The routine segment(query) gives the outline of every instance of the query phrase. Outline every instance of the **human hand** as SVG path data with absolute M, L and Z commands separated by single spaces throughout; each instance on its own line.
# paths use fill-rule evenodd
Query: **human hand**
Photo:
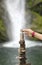
M 33 30 L 29 29 L 23 29 L 20 31 L 24 32 L 27 36 L 31 37 L 32 35 Z

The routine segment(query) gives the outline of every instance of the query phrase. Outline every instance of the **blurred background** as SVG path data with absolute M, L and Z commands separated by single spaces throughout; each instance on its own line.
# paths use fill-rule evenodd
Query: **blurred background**
M 16 28 L 16 25 L 18 28 L 19 29 L 19 27 L 20 27 L 21 30 L 21 27 L 23 28 L 30 28 L 33 29 L 35 31 L 39 32 L 39 33 L 42 33 L 42 0 L 40 0 L 38 1 L 38 0 L 25 0 L 25 2 L 24 1 L 18 1 L 18 2 L 15 2 L 14 0 L 10 1 L 9 0 L 8 1 L 5 1 L 5 0 L 3 1 L 3 0 L 0 0 L 0 43 L 13 40 L 12 38 L 15 38 L 13 37 L 14 36 L 16 37 L 16 31 L 14 30 Z M 20 12 L 19 13 L 21 13 L 21 14 L 18 14 L 16 16 L 15 11 L 19 11 L 19 8 L 20 8 Z M 19 20 L 18 20 L 18 24 L 15 23 L 16 22 L 16 18 L 18 18 Z M 19 3 L 15 5 L 15 3 Z M 18 30 L 18 32 L 17 33 L 20 31 L 20 30 Z M 12 2 L 14 5 L 12 5 Z M 19 25 L 22 25 L 22 26 L 19 26 Z M 20 34 L 17 34 L 17 36 Z M 36 40 L 32 38 L 31 39 Z M 19 5 L 21 6 L 19 7 Z M 24 14 L 23 12 L 25 12 Z M 15 22 L 13 23 L 13 21 Z M 19 21 L 21 22 L 19 23 Z M 14 8 L 17 7 L 17 8 Z M 16 6 L 14 7 L 14 6 Z M 15 9 L 17 9 L 15 10 Z M 14 10 L 12 11 L 12 10 Z M 23 14 L 21 15 L 21 14 Z M 19 18 L 20 17 L 20 19 Z M 14 18 L 14 20 L 13 19 Z M 13 24 L 15 24 L 13 25 Z M 14 3 L 13 3 L 14 2 Z M 18 6 L 17 5 L 18 5 Z M 11 7 L 11 8 L 10 8 Z M 12 8 L 13 7 L 13 8 Z M 14 12 L 13 11 L 14 11 Z M 15 16 L 14 16 L 15 15 Z M 21 23 L 22 22 L 22 23 Z M 21 24 L 20 23 L 21 23 Z M 12 27 L 13 26 L 13 27 Z M 14 29 L 13 28 L 14 28 Z M 12 30 L 13 29 L 13 30 Z M 13 30 L 14 30 L 14 31 Z M 14 31 L 15 31 L 15 32 Z M 14 35 L 15 34 L 15 35 Z M 27 39 L 28 39 L 28 38 Z
M 15 64 L 19 63 L 19 59 L 18 61 L 16 58 L 18 54 L 18 49 L 16 48 L 19 48 L 20 32 L 20 30 L 26 28 L 30 28 L 35 31 L 39 33 L 42 33 L 42 0 L 0 0 L 0 65 L 17 65 Z M 31 65 L 42 65 L 42 41 L 39 40 L 35 38 L 31 38 L 33 37 L 29 38 L 29 37 L 25 36 L 25 44 L 27 49 L 26 50 L 27 62 L 31 62 Z

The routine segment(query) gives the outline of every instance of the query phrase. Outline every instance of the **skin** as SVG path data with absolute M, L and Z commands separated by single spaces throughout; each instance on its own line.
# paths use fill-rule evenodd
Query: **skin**
M 32 37 L 32 34 L 34 31 L 30 29 L 22 29 L 21 31 L 25 33 L 27 36 Z M 42 34 L 35 32 L 34 37 L 40 39 L 38 40 L 42 40 Z

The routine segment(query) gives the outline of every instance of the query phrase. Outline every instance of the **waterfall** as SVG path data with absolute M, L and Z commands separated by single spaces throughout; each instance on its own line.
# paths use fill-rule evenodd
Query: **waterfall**
M 6 0 L 5 2 L 6 8 L 8 12 L 10 20 L 11 26 L 10 25 L 11 29 L 12 40 L 18 42 L 19 40 L 20 35 L 19 37 L 20 33 L 20 30 L 25 27 L 25 0 Z
M 2 45 L 5 47 L 19 47 L 19 43 L 17 42 L 19 42 L 20 34 L 20 30 L 24 28 L 28 28 L 30 26 L 31 16 L 28 9 L 28 16 L 26 18 L 29 20 L 27 21 L 26 22 L 25 15 L 25 0 L 4 0 L 5 8 L 6 12 L 5 13 L 6 16 L 3 18 L 7 19 L 5 21 L 7 28 L 8 35 L 10 39 L 11 40 L 13 41 L 11 42 L 12 41 L 9 42 L 5 44 Z M 28 40 L 26 40 L 26 47 L 29 47 L 38 45 L 42 45 L 40 42 L 40 44 L 37 42 L 32 41 Z M 7 18 L 7 16 L 8 16 L 8 17 Z

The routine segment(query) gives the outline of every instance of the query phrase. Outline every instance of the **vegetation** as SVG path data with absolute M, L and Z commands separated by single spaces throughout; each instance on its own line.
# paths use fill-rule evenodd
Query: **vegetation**
M 2 19 L 0 19 L 0 43 L 3 42 L 8 41 L 8 38 L 6 32 L 6 28 L 5 27 Z
M 29 7 L 31 7 L 35 5 L 40 2 L 42 2 L 42 0 L 26 0 L 27 6 L 29 5 Z
M 42 4 L 41 3 L 42 3 L 42 0 L 27 0 L 26 2 L 27 2 L 27 5 L 29 5 L 32 15 L 32 26 L 31 27 L 34 30 L 39 32 L 42 33 Z M 41 3 L 40 2 L 41 2 Z M 40 4 L 39 4 L 40 3 Z M 37 5 L 38 4 L 38 5 Z M 28 9 L 27 10 L 28 10 Z
M 28 10 L 28 6 L 29 6 L 29 8 L 31 10 L 31 14 L 32 14 L 32 21 L 31 20 L 32 24 L 31 24 L 31 29 L 33 29 L 35 31 L 40 33 L 42 33 L 42 0 L 26 0 L 27 3 L 27 10 Z M 37 40 L 37 39 L 34 39 L 34 40 Z M 32 38 L 33 39 L 33 38 Z
M 32 11 L 33 17 L 32 24 L 31 28 L 36 31 L 42 33 L 42 16 L 41 16 L 37 13 Z
M 3 4 L 3 0 L 0 0 L 0 43 L 5 42 L 9 40 L 6 32 L 6 28 L 2 17 L 3 16 L 5 11 L 4 8 Z

